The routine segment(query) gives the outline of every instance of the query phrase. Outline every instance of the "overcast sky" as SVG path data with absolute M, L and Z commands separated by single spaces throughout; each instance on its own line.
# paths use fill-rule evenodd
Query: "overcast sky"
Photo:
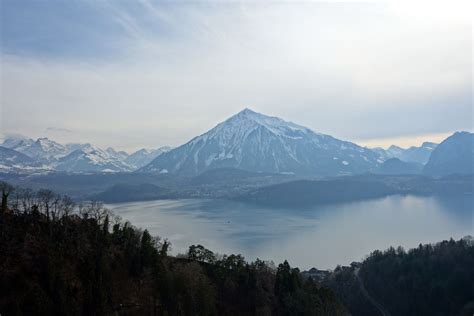
M 103 147 L 111 146 L 130 151 L 143 147 L 172 146 L 180 145 L 246 107 L 262 113 L 283 118 L 335 137 L 371 146 L 395 143 L 404 146 L 419 144 L 424 140 L 439 141 L 455 130 L 472 130 L 473 121 L 472 100 L 472 1 L 416 2 L 412 1 L 352 3 L 328 2 L 273 3 L 269 2 L 201 2 L 107 1 L 51 1 L 1 0 L 1 131 L 3 135 L 22 134 L 31 137 L 47 136 L 62 142 L 90 142 Z

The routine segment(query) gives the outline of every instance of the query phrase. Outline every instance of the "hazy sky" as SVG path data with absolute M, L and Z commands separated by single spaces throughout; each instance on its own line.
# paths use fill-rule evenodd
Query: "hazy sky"
M 32 137 L 47 136 L 62 142 L 90 142 L 100 146 L 110 146 L 131 151 L 141 147 L 176 146 L 213 127 L 219 122 L 246 107 L 262 113 L 280 117 L 336 137 L 366 145 L 388 145 L 393 142 L 406 146 L 426 140 L 438 141 L 455 130 L 472 130 L 473 121 L 472 100 L 472 1 L 437 1 L 355 2 L 221 2 L 89 1 L 57 0 L 51 1 L 1 0 L 1 131 L 3 135 L 15 133 Z

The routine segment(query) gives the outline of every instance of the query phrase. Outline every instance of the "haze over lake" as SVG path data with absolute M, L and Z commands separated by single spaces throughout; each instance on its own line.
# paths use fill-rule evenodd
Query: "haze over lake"
M 114 204 L 108 205 L 114 212 L 138 227 L 149 230 L 153 235 L 158 235 L 171 241 L 173 254 L 184 253 L 190 245 L 199 243 L 215 252 L 224 254 L 241 253 L 249 260 L 257 258 L 279 262 L 288 259 L 290 263 L 303 269 L 314 267 L 322 269 L 332 269 L 338 264 L 347 265 L 353 261 L 358 261 L 375 249 L 385 249 L 391 246 L 415 247 L 420 243 L 429 243 L 451 238 L 458 239 L 466 235 L 473 235 L 473 209 L 474 201 L 472 196 L 442 197 L 403 196 L 397 195 L 379 199 L 307 208 L 271 208 L 232 201 L 195 199 L 185 200 L 167 200 Z

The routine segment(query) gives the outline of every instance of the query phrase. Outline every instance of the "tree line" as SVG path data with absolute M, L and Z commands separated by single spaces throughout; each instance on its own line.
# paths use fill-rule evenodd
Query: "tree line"
M 384 251 L 374 251 L 364 262 L 360 270 L 360 274 L 368 291 L 388 309 L 395 315 L 474 315 L 474 248 L 471 239 L 461 239 L 457 241 L 451 239 L 433 245 L 427 244 L 405 251 L 401 246 L 396 249 L 392 247 Z
M 332 291 L 310 280 L 304 280 L 297 268 L 292 268 L 287 261 L 276 266 L 272 263 L 258 260 L 248 263 L 242 255 L 217 255 L 201 245 L 191 245 L 185 255 L 178 257 L 168 255 L 171 245 L 168 240 L 153 236 L 146 230 L 138 229 L 111 212 L 98 202 L 75 204 L 71 199 L 48 190 L 36 191 L 12 187 L 6 183 L 0 183 L 2 198 L 0 214 L 0 314 L 5 315 L 239 315 L 343 315 L 347 312 Z
M 338 266 L 324 284 L 333 290 L 353 315 L 381 315 L 381 313 L 361 290 L 361 281 L 371 297 L 390 315 L 402 315 L 411 316 L 427 315 L 444 316 L 448 315 L 473 316 L 474 310 L 474 239 L 468 236 L 457 241 L 452 239 L 433 244 L 420 245 L 407 251 L 401 247 L 395 248 L 391 247 L 384 251 L 377 250 L 371 253 L 362 263 L 346 267 Z

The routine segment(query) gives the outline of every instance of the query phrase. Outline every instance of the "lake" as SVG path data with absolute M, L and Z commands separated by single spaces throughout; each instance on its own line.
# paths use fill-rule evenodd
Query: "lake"
M 306 208 L 272 208 L 232 201 L 195 199 L 177 200 L 165 200 L 112 204 L 106 205 L 115 213 L 130 221 L 134 226 L 149 230 L 151 234 L 167 238 L 172 242 L 172 254 L 184 253 L 191 244 L 201 244 L 212 251 L 224 254 L 239 253 L 245 256 L 248 261 L 258 258 L 279 263 L 286 259 L 293 265 L 305 270 L 314 267 L 322 269 L 334 269 L 337 264 L 346 265 L 353 261 L 358 261 L 375 249 L 385 249 L 391 246 L 415 247 L 420 243 L 431 243 L 451 238 L 458 239 L 466 235 L 474 235 L 473 210 L 474 200 L 472 196 L 445 197 L 433 197 L 403 196 L 396 195 L 378 199 Z

